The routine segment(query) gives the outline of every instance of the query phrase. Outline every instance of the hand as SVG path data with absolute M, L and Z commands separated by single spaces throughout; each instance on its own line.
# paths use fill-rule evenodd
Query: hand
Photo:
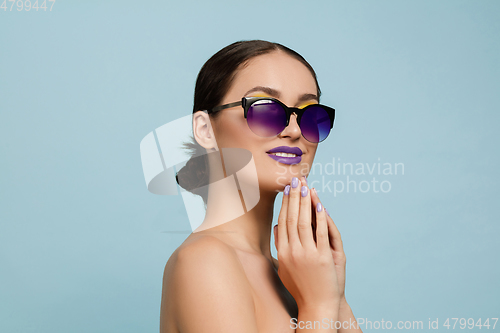
M 283 198 L 281 210 L 279 215 L 277 228 L 274 228 L 275 236 L 275 245 L 277 249 L 279 265 L 278 274 L 284 285 L 296 301 L 299 309 L 308 308 L 333 307 L 338 306 L 341 298 L 334 259 L 331 252 L 327 220 L 327 216 L 318 198 L 315 204 L 315 222 L 316 228 L 315 232 L 316 243 L 313 234 L 312 225 L 311 198 L 310 191 L 304 178 L 300 180 L 294 177 L 292 181 L 292 186 L 287 186 Z
M 327 220 L 329 239 L 329 245 L 331 254 L 335 264 L 336 273 L 341 300 L 345 298 L 345 277 L 346 257 L 343 249 L 343 245 L 340 233 L 337 228 L 334 222 L 327 212 Z M 314 207 L 320 201 L 316 191 L 313 187 L 311 190 L 311 199 Z M 313 223 L 313 229 L 317 228 Z M 313 211 L 313 217 L 314 215 L 314 209 Z M 313 219 L 314 222 L 314 216 Z

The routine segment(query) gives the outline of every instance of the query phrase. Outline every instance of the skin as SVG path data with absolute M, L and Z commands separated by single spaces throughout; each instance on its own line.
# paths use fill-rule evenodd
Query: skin
M 203 224 L 214 226 L 191 234 L 171 256 L 165 267 L 159 332 L 292 332 L 290 318 L 306 321 L 327 318 L 344 321 L 355 320 L 344 294 L 345 284 L 345 256 L 340 235 L 333 221 L 324 210 L 315 209 L 320 201 L 315 191 L 308 188 L 305 178 L 301 178 L 299 186 L 292 188 L 289 195 L 284 195 L 275 235 L 275 244 L 278 251 L 278 261 L 271 256 L 270 239 L 275 197 L 293 177 L 308 173 L 312 165 L 318 144 L 308 142 L 303 137 L 293 114 L 288 127 L 276 137 L 267 138 L 259 137 L 249 129 L 241 107 L 235 107 L 223 111 L 215 121 L 203 112 L 197 112 L 193 118 L 194 139 L 209 152 L 231 147 L 244 148 L 252 153 L 257 171 L 260 201 L 252 210 L 230 222 L 219 224 L 221 211 L 229 209 L 225 190 L 209 191 L 206 217 Z M 264 96 L 275 97 L 290 107 L 301 107 L 317 102 L 315 81 L 308 69 L 299 61 L 280 51 L 254 57 L 243 67 L 238 70 L 232 85 L 221 104 L 233 103 L 243 97 Z M 266 152 L 277 146 L 299 147 L 303 152 L 301 164 L 285 165 L 270 158 Z M 333 329 L 307 330 L 311 332 L 337 332 Z M 306 185 L 307 195 L 302 197 L 299 190 Z

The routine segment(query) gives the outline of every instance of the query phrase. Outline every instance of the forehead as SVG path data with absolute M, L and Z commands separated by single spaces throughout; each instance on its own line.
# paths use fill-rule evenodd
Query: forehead
M 281 51 L 277 51 L 270 53 L 255 57 L 250 60 L 241 68 L 237 71 L 231 87 L 226 95 L 225 100 L 237 100 L 242 98 L 246 92 L 255 87 L 259 86 L 268 87 L 273 89 L 279 91 L 283 101 L 291 101 L 299 96 L 306 94 L 317 95 L 317 87 L 313 76 L 310 71 L 303 63 L 289 55 Z

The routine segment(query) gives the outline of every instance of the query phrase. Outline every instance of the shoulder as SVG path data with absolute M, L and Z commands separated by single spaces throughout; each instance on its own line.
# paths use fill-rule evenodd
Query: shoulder
M 226 320 L 240 320 L 252 326 L 255 322 L 252 290 L 238 256 L 233 248 L 217 238 L 209 235 L 191 235 L 172 255 L 165 267 L 162 302 L 169 303 L 181 331 L 197 331 L 203 327 L 196 327 L 197 323 L 204 323 L 204 325 L 214 326 L 214 332 L 223 327 L 215 327 L 223 324 L 225 328 L 233 326 Z M 240 319 L 241 313 L 245 313 L 245 317 Z M 193 318 L 197 319 L 196 323 Z
M 242 266 L 234 249 L 226 243 L 215 237 L 208 235 L 200 235 L 192 234 L 183 244 L 176 249 L 169 259 L 165 267 L 165 275 L 171 277 L 182 277 L 183 279 L 196 279 L 200 278 L 198 273 L 203 272 L 205 276 L 204 279 L 212 277 L 217 277 L 224 272 L 230 272 L 237 275 L 244 272 Z
M 177 275 L 181 274 L 186 274 L 204 271 L 204 273 L 217 272 L 214 268 L 233 271 L 237 273 L 242 266 L 234 249 L 226 243 L 215 237 L 208 235 L 192 235 L 173 253 L 166 266 L 166 269 L 173 268 L 173 273 Z

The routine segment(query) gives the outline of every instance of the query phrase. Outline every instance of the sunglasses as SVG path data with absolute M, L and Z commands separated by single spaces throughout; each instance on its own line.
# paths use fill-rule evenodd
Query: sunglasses
M 297 115 L 297 123 L 301 130 L 302 136 L 308 141 L 312 143 L 319 143 L 326 139 L 329 134 L 334 122 L 335 114 L 335 109 L 319 104 L 312 104 L 300 109 L 288 107 L 277 99 L 265 97 L 243 97 L 241 101 L 227 104 L 215 107 L 206 111 L 210 113 L 238 106 L 242 106 L 244 110 L 244 116 L 247 120 L 249 128 L 256 134 L 262 137 L 270 137 L 278 135 L 289 125 L 290 118 L 293 112 Z

